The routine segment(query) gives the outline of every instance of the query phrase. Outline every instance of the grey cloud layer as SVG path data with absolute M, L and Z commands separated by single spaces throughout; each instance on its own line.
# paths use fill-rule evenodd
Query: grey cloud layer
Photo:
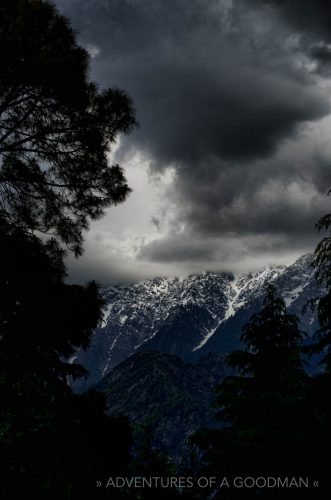
M 253 0 L 258 5 L 269 5 L 277 7 L 279 12 L 285 20 L 292 24 L 295 28 L 306 33 L 309 38 L 319 36 L 324 39 L 331 39 L 330 27 L 331 19 L 331 7 L 330 3 L 324 0 L 305 0 L 304 3 L 300 0 Z M 244 4 L 245 4 L 247 0 L 239 0 Z
M 291 28 L 302 36 L 302 42 L 306 47 L 307 52 L 314 58 L 317 64 L 316 72 L 330 76 L 331 66 L 331 34 L 330 30 L 331 20 L 331 3 L 325 0 L 305 0 L 304 3 L 300 0 L 253 0 L 257 6 L 268 6 L 276 10 L 270 12 L 270 15 L 277 14 L 281 16 L 282 20 L 290 25 Z M 248 0 L 238 0 L 245 4 Z
M 314 81 L 303 68 L 293 68 L 293 60 L 299 49 L 283 40 L 291 34 L 276 20 L 271 24 L 266 11 L 244 9 L 240 1 L 230 8 L 231 2 L 192 0 L 188 1 L 174 0 L 161 1 L 99 0 L 92 2 L 71 0 L 62 4 L 80 30 L 86 42 L 96 44 L 102 49 L 94 64 L 94 70 L 99 80 L 105 85 L 116 83 L 130 91 L 136 103 L 141 130 L 129 139 L 130 144 L 135 141 L 155 155 L 157 167 L 174 161 L 196 163 L 210 154 L 233 159 L 250 159 L 271 153 L 282 139 L 295 131 L 297 124 L 321 117 L 328 109 L 325 99 L 316 93 Z
M 266 235 L 265 249 L 272 235 L 282 236 L 282 251 L 296 247 L 298 242 L 304 247 L 315 238 L 311 235 L 314 223 L 326 206 L 323 196 L 331 180 L 328 154 L 318 156 L 311 148 L 298 150 L 295 157 L 286 150 L 286 142 L 299 140 L 307 123 L 316 121 L 331 112 L 327 95 L 319 84 L 321 75 L 328 75 L 327 67 L 331 59 L 329 25 L 331 10 L 324 2 L 308 0 L 303 10 L 300 0 L 209 0 L 58 0 L 58 4 L 71 19 L 84 44 L 98 47 L 101 51 L 93 60 L 93 76 L 105 86 L 114 84 L 129 90 L 135 102 L 141 129 L 123 141 L 123 156 L 128 149 L 139 148 L 152 156 L 154 170 L 161 170 L 171 165 L 176 173 L 170 196 L 177 209 L 173 227 L 180 223 L 184 229 L 180 238 L 171 234 L 140 249 L 139 258 L 159 261 L 210 260 L 218 258 L 214 245 L 222 245 L 222 238 Z

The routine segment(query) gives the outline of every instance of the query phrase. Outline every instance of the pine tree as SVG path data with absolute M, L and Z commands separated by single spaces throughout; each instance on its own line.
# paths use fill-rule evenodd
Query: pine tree
M 131 431 L 125 419 L 112 419 L 106 415 L 106 407 L 103 395 L 92 393 L 82 396 L 73 394 L 68 384 L 69 377 L 80 377 L 87 371 L 72 360 L 76 349 L 87 347 L 93 330 L 99 322 L 103 302 L 95 282 L 84 286 L 66 284 L 62 252 L 54 241 L 44 244 L 35 236 L 19 228 L 14 229 L 0 218 L 0 433 L 0 497 L 8 499 L 28 497 L 57 500 L 61 498 L 80 499 L 86 494 L 91 497 L 95 492 L 95 481 L 111 474 L 126 474 L 130 459 Z
M 7 499 L 24 497 L 58 499 L 92 498 L 95 492 L 95 481 L 109 473 L 125 473 L 129 462 L 130 430 L 126 419 L 110 419 L 106 414 L 105 398 L 100 394 L 74 395 L 68 384 L 69 377 L 81 377 L 87 371 L 73 360 L 76 349 L 88 347 L 92 332 L 99 321 L 103 302 L 97 285 L 93 282 L 85 286 L 70 285 L 65 282 L 64 252 L 59 245 L 59 240 L 78 255 L 82 252 L 82 231 L 88 227 L 89 221 L 100 217 L 108 206 L 122 202 L 130 191 L 122 170 L 118 165 L 109 165 L 108 154 L 119 133 L 127 132 L 136 124 L 131 99 L 123 91 L 114 88 L 102 91 L 88 78 L 88 53 L 78 45 L 68 20 L 59 14 L 52 3 L 41 0 L 1 0 L 0 5 L 0 402 L 0 496 Z M 40 240 L 40 232 L 49 235 Z
M 314 255 L 314 260 L 313 264 L 316 270 L 316 277 L 317 281 L 320 285 L 325 287 L 326 291 L 325 295 L 319 298 L 317 302 L 317 312 L 319 324 L 319 329 L 317 333 L 318 341 L 315 347 L 317 351 L 323 352 L 323 358 L 322 363 L 325 367 L 326 373 L 331 376 L 331 214 L 327 214 L 319 220 L 316 226 L 318 231 L 325 231 L 329 234 L 323 238 L 316 247 Z
M 317 231 L 325 231 L 327 234 L 318 244 L 315 250 L 313 265 L 315 268 L 315 276 L 318 283 L 325 292 L 322 296 L 317 298 L 312 302 L 313 308 L 316 311 L 319 324 L 315 337 L 315 343 L 309 348 L 311 352 L 320 357 L 320 368 L 311 381 L 311 389 L 309 395 L 309 403 L 314 415 L 315 433 L 315 438 L 314 447 L 312 453 L 315 457 L 315 464 L 316 475 L 322 477 L 323 487 L 329 489 L 329 470 L 328 463 L 325 459 L 329 452 L 331 444 L 331 405 L 330 401 L 331 389 L 331 214 L 327 214 L 320 219 L 316 225 Z
M 217 416 L 222 428 L 201 430 L 191 440 L 200 448 L 206 474 L 231 478 L 250 475 L 254 477 L 272 475 L 286 475 L 306 472 L 307 468 L 304 438 L 306 434 L 306 396 L 307 378 L 300 355 L 300 346 L 304 336 L 299 327 L 299 319 L 294 315 L 288 314 L 283 300 L 277 297 L 273 285 L 268 285 L 261 311 L 253 315 L 243 329 L 241 336 L 245 349 L 232 352 L 227 359 L 227 365 L 234 370 L 235 374 L 222 380 L 218 387 L 215 402 Z M 255 498 L 257 491 L 253 488 L 248 491 L 231 490 L 224 496 L 224 491 L 217 492 L 221 498 Z M 260 492 L 267 498 L 273 498 L 272 492 Z
M 67 19 L 60 15 L 51 3 L 41 0 L 1 0 L 0 5 L 0 213 L 10 224 L 56 236 L 79 255 L 82 250 L 82 231 L 87 229 L 90 221 L 101 217 L 107 207 L 122 202 L 130 191 L 122 170 L 117 164 L 110 166 L 108 154 L 111 146 L 119 134 L 129 132 L 136 124 L 132 102 L 126 93 L 116 88 L 100 91 L 95 83 L 89 80 L 88 73 L 89 55 L 76 41 L 74 33 Z

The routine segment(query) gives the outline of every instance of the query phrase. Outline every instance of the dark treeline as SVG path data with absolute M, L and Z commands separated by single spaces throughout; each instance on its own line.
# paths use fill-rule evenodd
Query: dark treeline
M 84 287 L 66 284 L 63 259 L 65 251 L 72 251 L 79 255 L 82 250 L 82 231 L 88 227 L 89 221 L 102 216 L 105 208 L 124 200 L 130 191 L 120 166 L 108 164 L 107 151 L 119 133 L 128 131 L 136 124 L 131 99 L 117 88 L 101 92 L 88 78 L 88 53 L 76 44 L 74 34 L 67 20 L 58 14 L 50 3 L 37 0 L 3 0 L 0 4 L 0 402 L 0 495 L 2 499 L 37 498 L 71 499 L 94 497 L 96 480 L 109 474 L 127 474 L 130 462 L 131 431 L 125 418 L 109 418 L 105 412 L 105 400 L 101 394 L 91 392 L 81 396 L 74 395 L 68 384 L 68 378 L 84 376 L 85 370 L 70 360 L 76 349 L 88 347 L 91 333 L 100 320 L 103 302 L 96 284 L 90 283 Z
M 304 334 L 300 331 L 298 317 L 288 314 L 283 300 L 277 296 L 273 285 L 268 285 L 262 309 L 253 315 L 243 329 L 241 337 L 245 349 L 232 352 L 225 362 L 236 374 L 223 379 L 216 389 L 217 395 L 214 402 L 217 418 L 221 424 L 219 429 L 201 429 L 190 440 L 198 451 L 198 471 L 208 476 L 228 477 L 230 484 L 238 484 L 237 477 L 260 478 L 259 487 L 253 487 L 252 482 L 248 481 L 249 488 L 237 488 L 227 491 L 211 491 L 213 498 L 272 498 L 324 498 L 328 488 L 328 462 L 326 458 L 330 443 L 330 380 L 328 366 L 328 348 L 326 336 L 320 337 L 318 342 L 308 347 L 303 345 Z M 309 488 L 260 488 L 267 477 L 297 482 L 301 478 L 308 479 Z M 321 361 L 323 368 L 317 376 L 311 377 L 305 372 L 303 359 L 307 362 L 307 352 L 324 352 Z M 326 296 L 319 299 L 317 307 L 319 317 L 324 310 L 323 301 L 329 300 Z M 319 486 L 313 486 L 316 480 Z M 330 308 L 327 313 L 330 319 Z
M 132 102 L 125 92 L 111 88 L 102 92 L 88 78 L 88 55 L 76 42 L 69 24 L 50 3 L 39 0 L 2 0 L 0 6 L 0 450 L 0 498 L 78 499 L 83 498 L 245 498 L 316 498 L 327 489 L 328 464 L 323 457 L 330 450 L 331 304 L 331 214 L 321 218 L 317 228 L 328 232 L 315 251 L 316 279 L 325 287 L 326 293 L 314 302 L 320 326 L 313 344 L 303 349 L 298 319 L 290 314 L 272 286 L 268 287 L 261 311 L 252 316 L 241 335 L 245 349 L 232 353 L 226 361 L 235 374 L 222 380 L 217 389 L 215 411 L 220 424 L 218 429 L 202 429 L 190 438 L 191 462 L 177 469 L 169 457 L 153 449 L 147 428 L 143 441 L 134 442 L 132 431 L 125 417 L 107 417 L 104 395 L 92 391 L 82 395 L 72 393 L 68 380 L 86 375 L 84 368 L 74 362 L 75 349 L 88 347 L 92 332 L 100 320 L 103 302 L 98 286 L 93 282 L 83 286 L 66 284 L 63 258 L 66 251 L 74 251 L 78 257 L 82 250 L 82 232 L 111 205 L 124 201 L 130 190 L 119 165 L 108 166 L 107 152 L 119 133 L 130 131 L 136 124 Z M 320 488 L 298 489 L 186 489 L 179 493 L 175 489 L 143 490 L 97 488 L 96 482 L 112 476 L 139 476 L 226 476 L 230 482 L 237 476 L 301 476 L 320 481 Z M 316 377 L 308 376 L 302 360 L 317 352 L 321 358 L 321 369 Z

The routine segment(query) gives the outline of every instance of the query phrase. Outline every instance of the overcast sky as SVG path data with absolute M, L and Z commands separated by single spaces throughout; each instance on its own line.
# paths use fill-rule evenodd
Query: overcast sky
M 236 274 L 257 269 L 265 265 L 290 263 L 304 253 L 311 252 L 318 240 L 313 227 L 319 217 L 328 211 L 330 200 L 326 195 L 331 182 L 331 7 L 318 0 L 133 0 L 56 0 L 59 10 L 69 17 L 81 43 L 91 54 L 91 77 L 102 87 L 116 86 L 126 90 L 134 100 L 140 128 L 119 140 L 110 160 L 122 164 L 133 192 L 127 202 L 111 210 L 102 220 L 92 223 L 90 231 L 85 235 L 85 255 L 79 260 L 69 259 L 70 278 L 80 282 L 95 278 L 102 282 L 128 282 L 147 277 L 185 274 L 207 270 L 231 271 Z

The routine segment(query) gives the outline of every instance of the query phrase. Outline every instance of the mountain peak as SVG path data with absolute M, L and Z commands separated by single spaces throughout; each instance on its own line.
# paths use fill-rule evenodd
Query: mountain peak
M 238 345 L 242 325 L 261 304 L 267 283 L 274 283 L 290 310 L 300 315 L 305 301 L 318 293 L 311 264 L 312 256 L 306 254 L 290 266 L 269 266 L 254 273 L 246 273 L 235 279 L 231 273 L 208 271 L 198 274 L 194 274 L 182 279 L 159 277 L 124 287 L 105 287 L 104 292 L 107 303 L 102 325 L 95 331 L 89 350 L 78 352 L 76 361 L 82 363 L 91 373 L 89 384 L 95 383 L 112 368 L 132 354 L 144 350 L 153 350 L 172 353 L 191 361 L 202 353 L 226 351 Z M 311 319 L 304 326 L 311 330 L 315 327 Z

